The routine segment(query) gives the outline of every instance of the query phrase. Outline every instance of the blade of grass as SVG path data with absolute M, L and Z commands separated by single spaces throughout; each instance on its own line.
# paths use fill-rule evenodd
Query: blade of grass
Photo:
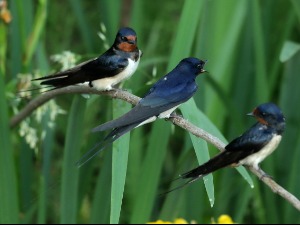
M 194 135 L 190 134 L 190 137 L 192 141 L 197 157 L 199 164 L 202 164 L 210 159 L 209 154 L 207 143 L 203 140 L 194 136 Z M 201 124 L 201 120 L 200 120 L 197 112 L 199 111 L 197 108 L 195 101 L 191 99 L 183 106 L 181 107 L 181 111 L 184 117 L 190 119 L 188 120 L 194 124 Z M 211 173 L 203 178 L 207 193 L 211 207 L 213 207 L 215 199 L 214 192 L 214 190 L 213 177 Z
M 210 73 L 214 75 L 216 81 L 221 84 L 225 92 L 231 90 L 230 84 L 232 80 L 236 66 L 234 59 L 235 48 L 238 43 L 238 39 L 243 27 L 244 22 L 247 14 L 248 5 L 248 1 L 243 0 L 239 1 L 230 0 L 226 1 L 215 1 L 207 2 L 208 6 L 206 9 L 205 18 L 205 23 L 203 23 L 201 29 L 202 33 L 199 33 L 198 40 L 202 39 L 202 43 L 197 50 L 209 60 L 209 62 L 207 66 Z M 213 89 L 208 88 L 205 92 L 205 111 L 207 115 L 210 115 L 210 119 L 220 128 L 225 118 L 225 114 L 223 107 Z
M 121 16 L 121 7 L 122 5 L 120 1 L 116 0 L 102 0 L 104 1 L 99 1 L 100 7 L 101 7 L 100 10 L 104 15 L 103 17 L 104 21 L 103 21 L 108 29 L 107 32 L 109 40 L 111 40 L 111 43 L 115 36 L 118 29 L 119 29 Z M 105 10 L 102 9 L 105 8 Z
M 44 139 L 43 142 L 43 146 L 42 173 L 40 177 L 40 187 L 39 191 L 38 210 L 38 223 L 41 224 L 46 224 L 47 220 L 47 214 L 48 216 L 47 210 L 49 206 L 49 198 L 48 194 L 50 182 L 51 174 L 51 161 L 52 153 L 54 145 L 54 127 L 50 128 L 48 122 L 50 119 L 50 112 L 47 112 L 43 119 L 43 130 L 44 128 L 46 134 Z
M 293 5 L 293 9 L 294 9 L 296 13 L 298 18 L 298 22 L 300 23 L 300 2 L 296 0 L 291 0 L 291 1 Z
M 83 39 L 83 43 L 88 52 L 92 52 L 93 50 L 93 42 L 91 36 L 91 30 L 89 25 L 84 14 L 83 5 L 82 7 L 83 2 L 79 0 L 69 0 L 75 15 L 78 21 L 78 26 L 80 30 L 80 34 L 81 34 Z
M 290 169 L 291 173 L 289 175 L 290 179 L 289 180 L 288 186 L 288 190 L 292 192 L 293 193 L 297 193 L 300 188 L 300 185 L 298 181 L 300 165 L 299 167 L 299 160 L 296 159 L 300 159 L 300 150 L 299 152 L 300 146 L 300 140 L 298 139 L 296 144 L 295 145 L 295 149 L 299 151 L 295 151 L 294 157 L 295 159 L 292 164 Z M 292 223 L 292 221 L 296 221 L 295 219 L 299 218 L 298 219 L 298 221 L 300 221 L 299 214 L 299 212 L 292 207 L 288 205 L 284 208 L 287 211 L 284 213 L 286 218 L 282 221 L 288 221 Z
M 0 49 L 0 69 L 3 75 L 4 74 L 5 74 L 6 57 L 7 47 L 7 29 L 6 25 L 2 22 L 0 24 L 0 44 L 1 42 Z
M 137 0 L 133 0 L 132 3 L 131 21 L 130 22 L 135 29 L 140 32 L 143 29 L 141 29 L 143 26 L 142 20 L 139 18 L 143 18 L 143 13 L 144 13 L 143 9 L 142 11 L 144 2 L 142 1 Z
M 61 207 L 61 216 L 60 220 L 62 224 L 69 223 L 76 223 L 77 219 L 78 203 L 77 199 L 78 197 L 78 185 L 79 169 L 75 166 L 75 162 L 80 158 L 80 149 L 82 141 L 84 124 L 84 116 L 86 104 L 86 100 L 80 96 L 75 96 L 72 105 L 71 110 L 68 116 L 68 125 L 67 129 L 63 160 L 62 172 Z
M 122 137 L 113 144 L 113 153 L 112 172 L 112 176 L 111 199 L 111 206 L 110 223 L 115 224 L 119 223 L 124 190 L 126 177 L 128 158 L 129 150 L 130 132 Z M 113 100 L 113 118 L 117 118 L 121 116 L 127 112 L 131 109 L 131 105 L 123 101 L 119 100 Z
M 259 188 L 255 188 L 254 191 L 254 196 L 253 205 L 254 209 L 257 213 L 254 216 L 259 223 L 263 224 L 267 222 L 268 221 L 267 214 L 267 204 L 263 199 L 262 193 Z M 260 187 L 259 186 L 258 180 L 253 181 L 255 182 L 256 187 Z
M 299 170 L 299 158 L 296 157 L 297 153 L 299 150 L 299 140 L 300 128 L 299 130 L 300 119 L 299 112 L 294 108 L 299 104 L 300 98 L 300 91 L 299 87 L 300 77 L 298 76 L 298 72 L 300 68 L 299 64 L 300 56 L 300 51 L 296 55 L 287 62 L 286 61 L 283 79 L 281 85 L 280 105 L 286 118 L 286 130 L 281 144 L 277 152 L 276 151 L 278 165 L 280 165 L 281 174 L 287 174 L 288 178 L 288 185 L 287 190 L 291 191 L 294 194 L 299 193 L 298 174 L 297 166 Z M 285 205 L 284 210 L 284 221 L 289 222 L 298 218 L 299 218 L 299 212 L 295 212 L 295 211 L 290 205 L 286 205 L 286 203 L 282 203 Z M 283 181 L 287 182 L 285 178 Z M 284 165 L 281 163 L 284 162 Z M 283 166 L 288 165 L 290 166 Z
M 105 224 L 109 223 L 110 216 L 111 190 L 112 164 L 112 151 L 107 150 L 109 151 L 104 152 L 104 162 L 101 167 L 101 173 L 98 175 L 96 183 L 95 192 L 93 197 L 93 201 L 91 211 L 91 216 L 90 223 L 93 224 Z
M 37 45 L 42 33 L 45 26 L 47 15 L 47 5 L 48 1 L 46 0 L 39 0 L 39 2 L 32 32 L 29 37 L 27 41 L 26 47 L 24 53 L 24 64 L 25 68 L 27 68 L 32 59 L 33 53 L 35 52 Z
M 22 52 L 22 38 L 20 32 L 19 26 L 20 26 L 18 17 L 19 17 L 18 13 L 17 12 L 17 1 L 11 1 L 10 4 L 11 13 L 14 20 L 15 21 L 10 24 L 10 37 L 9 35 L 10 41 L 6 44 L 8 44 L 7 48 L 10 53 L 10 56 L 11 60 L 7 62 L 8 64 L 8 68 L 10 69 L 11 75 L 14 79 L 16 75 L 21 69 L 22 67 L 22 54 L 19 53 Z
M 140 168 L 139 181 L 134 201 L 130 223 L 142 223 L 149 222 L 154 203 L 157 197 L 156 192 L 162 168 L 166 153 L 171 131 L 170 125 L 164 121 L 158 120 L 153 124 L 152 128 L 151 133 L 148 140 L 148 145 L 145 158 L 142 164 L 142 168 Z M 143 149 L 135 149 L 141 151 Z
M 286 14 L 286 17 L 281 20 L 286 22 L 284 22 L 284 24 L 279 27 L 277 33 L 279 33 L 280 34 L 276 46 L 275 51 L 275 55 L 273 51 L 272 53 L 273 59 L 271 65 L 270 73 L 268 78 L 269 80 L 271 90 L 270 91 L 271 93 L 275 93 L 274 92 L 278 86 L 278 82 L 281 78 L 281 73 L 282 63 L 277 59 L 279 58 L 282 51 L 282 47 L 287 39 L 289 39 L 293 29 L 296 23 L 297 18 L 295 14 L 292 7 L 288 7 Z M 276 21 L 272 20 L 272 21 L 274 25 L 273 26 L 277 27 L 277 25 Z M 282 6 L 280 5 L 276 7 L 280 9 L 284 5 L 282 2 Z M 281 10 L 275 16 L 281 15 Z M 270 18 L 275 17 L 272 15 L 271 17 L 267 15 Z M 268 45 L 265 46 L 268 47 Z
M 19 31 L 22 53 L 26 46 L 26 42 L 27 32 L 30 31 L 30 27 L 28 27 L 29 22 L 28 24 L 27 22 L 29 19 L 29 18 L 25 16 L 26 9 L 28 9 L 32 3 L 32 1 L 30 1 L 26 3 L 24 1 L 20 0 L 15 0 L 17 1 L 13 1 L 16 5 L 16 12 L 18 12 L 14 15 L 17 15 L 16 19 L 18 19 L 18 27 Z M 31 14 L 30 15 L 31 17 Z
M 264 38 L 263 28 L 261 16 L 261 12 L 259 2 L 258 0 L 254 0 L 253 2 L 252 0 L 252 13 L 254 21 L 253 24 L 254 43 L 255 53 L 255 64 L 256 90 L 257 90 L 256 94 L 256 98 L 257 98 L 259 102 L 264 102 L 268 101 L 270 95 L 269 88 L 269 84 L 267 81 L 266 57 L 265 51 Z
M 189 1 L 185 1 L 184 5 L 177 30 L 177 32 L 170 56 L 168 67 L 168 72 L 182 59 L 189 56 L 195 36 L 196 30 L 200 19 L 203 1 L 195 0 L 191 0 Z
M 161 197 L 166 197 L 165 198 L 158 218 L 163 220 L 170 221 L 180 217 L 184 218 L 189 221 L 194 220 L 201 221 L 202 219 L 201 215 L 204 214 L 204 210 L 207 204 L 203 204 L 202 199 L 207 195 L 204 184 L 201 182 L 196 182 L 191 185 Z M 175 157 L 176 161 L 174 166 L 170 168 L 173 179 L 179 176 L 178 175 L 191 169 L 191 165 L 192 163 L 190 159 L 191 155 L 194 155 L 195 153 L 191 151 L 192 145 L 189 133 L 184 132 L 184 145 L 181 151 L 179 157 L 177 154 Z M 169 187 L 165 191 L 172 190 L 180 185 L 177 181 L 171 182 L 167 182 Z M 170 155 L 166 160 L 166 164 L 171 162 Z M 197 220 L 197 218 L 201 218 L 201 220 Z M 195 162 L 198 160 L 192 160 Z M 180 182 L 185 182 L 181 180 Z
M 19 163 L 19 186 L 21 195 L 20 196 L 20 203 L 21 201 L 20 207 L 22 211 L 27 212 L 30 207 L 31 207 L 33 196 L 33 192 L 31 184 L 32 184 L 34 179 L 32 178 L 34 177 L 33 172 L 34 171 L 33 160 L 34 153 L 25 140 L 21 140 L 20 143 L 20 155 L 18 165 Z
M 300 44 L 295 42 L 289 41 L 287 41 L 285 42 L 280 55 L 280 60 L 281 62 L 285 62 L 291 59 L 296 53 L 300 51 Z
M 4 78 L 0 69 L 0 141 L 1 145 L 0 152 L 0 178 L 1 182 L 0 189 L 0 223 L 2 224 L 19 223 L 18 195 L 17 186 L 18 188 L 16 173 L 15 164 L 13 156 L 13 150 L 10 135 L 11 134 L 8 123 L 9 122 L 8 115 L 8 109 L 5 95 L 4 90 L 5 90 L 3 82 Z

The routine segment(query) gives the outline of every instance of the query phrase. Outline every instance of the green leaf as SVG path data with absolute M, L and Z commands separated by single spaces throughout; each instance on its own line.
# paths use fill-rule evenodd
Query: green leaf
M 225 93 L 232 92 L 230 84 L 235 78 L 234 77 L 239 60 L 235 60 L 235 54 L 240 34 L 241 34 L 247 14 L 247 10 L 249 7 L 249 1 L 243 0 L 238 1 L 232 0 L 225 1 L 215 1 L 207 2 L 208 6 L 206 8 L 204 16 L 204 21 L 201 25 L 201 31 L 197 36 L 201 43 L 197 49 L 197 53 L 202 55 L 210 61 L 207 65 L 211 74 L 214 78 L 224 89 Z M 205 87 L 205 111 L 210 117 L 213 122 L 219 127 L 224 121 L 226 113 L 223 109 L 223 105 L 218 97 L 215 93 L 215 90 Z
M 273 153 L 276 158 L 276 165 L 279 165 L 283 173 L 288 174 L 289 179 L 286 182 L 286 186 L 287 190 L 294 194 L 299 193 L 300 184 L 298 179 L 300 166 L 299 160 L 300 138 L 299 140 L 300 132 L 299 128 L 300 120 L 300 115 L 297 107 L 300 101 L 300 91 L 299 87 L 300 77 L 298 74 L 300 69 L 300 51 L 292 58 L 287 62 L 284 71 L 284 75 L 282 80 L 280 90 L 281 88 L 280 100 L 279 104 L 286 118 L 286 129 L 282 139 L 282 142 L 277 150 Z M 292 220 L 298 216 L 299 216 L 299 212 L 285 202 L 283 203 L 284 207 L 284 217 L 283 221 L 287 221 L 287 223 L 292 223 Z M 277 179 L 279 179 L 281 175 L 278 175 Z M 287 149 L 289 149 L 288 155 L 287 153 Z
M 120 216 L 124 190 L 126 177 L 128 159 L 129 149 L 130 135 L 130 131 L 122 137 L 113 144 L 113 153 L 112 172 L 112 176 L 111 199 L 111 204 L 110 223 L 115 224 L 119 223 Z M 113 109 L 113 118 L 115 119 L 121 116 L 126 113 L 131 109 L 131 105 L 124 101 L 120 100 L 114 100 L 112 105 Z
M 300 49 L 300 44 L 298 43 L 293 42 L 291 41 L 287 41 L 285 42 L 280 55 L 280 60 L 281 62 L 285 62 L 291 59 Z
M 65 142 L 62 171 L 62 178 L 61 201 L 61 223 L 76 223 L 77 219 L 78 205 L 78 201 L 79 169 L 75 166 L 75 162 L 80 158 L 80 148 L 82 144 L 83 139 L 84 121 L 84 117 L 86 105 L 86 100 L 80 96 L 75 96 L 72 105 L 71 110 L 68 115 L 68 124 Z
M 152 128 L 151 133 L 148 137 L 148 147 L 147 147 L 145 159 L 144 159 L 137 178 L 138 184 L 136 188 L 136 192 L 134 196 L 134 204 L 132 213 L 130 223 L 144 223 L 149 221 L 153 206 L 155 201 L 157 197 L 157 187 L 159 182 L 160 176 L 164 161 L 171 132 L 171 128 L 170 124 L 165 122 L 166 121 L 158 120 L 154 122 Z M 143 151 L 143 149 L 134 149 L 138 151 Z
M 295 11 L 298 18 L 298 26 L 300 22 L 300 2 L 297 0 L 291 0 L 291 1 L 293 5 L 293 7 Z
M 105 224 L 109 223 L 110 215 L 111 191 L 112 163 L 112 153 L 111 151 L 107 151 L 103 153 L 103 161 L 104 161 L 101 166 L 101 172 L 98 176 L 96 180 L 96 183 L 95 192 L 93 196 L 93 201 L 91 211 L 90 223 L 93 224 Z
M 0 47 L 0 69 L 3 74 L 5 74 L 6 57 L 7 45 L 5 44 L 1 44 Z M 0 43 L 6 43 L 7 39 L 7 28 L 5 24 L 4 23 L 0 23 Z
M 84 44 L 86 49 L 91 52 L 93 49 L 92 45 L 91 30 L 89 27 L 89 23 L 87 22 L 87 18 L 85 15 L 86 12 L 83 9 L 83 2 L 79 0 L 69 0 L 71 6 L 74 12 L 75 16 L 75 17 L 77 20 L 78 27 L 82 36 L 83 40 L 83 44 Z
M 13 156 L 13 150 L 11 141 L 10 136 L 11 132 L 9 128 L 8 120 L 8 109 L 5 94 L 5 90 L 3 82 L 4 78 L 0 70 L 0 141 L 1 145 L 0 152 L 0 182 L 1 180 L 0 188 L 0 224 L 4 224 L 19 223 L 18 194 L 18 185 L 17 181 L 16 176 L 15 162 Z
M 255 0 L 251 1 L 252 5 L 253 24 L 254 44 L 255 56 L 255 66 L 256 88 L 256 98 L 260 100 L 262 102 L 268 101 L 270 93 L 269 88 L 269 83 L 267 79 L 266 57 L 264 41 L 263 22 L 262 24 L 260 5 L 258 0 Z
M 184 5 L 180 19 L 177 29 L 175 40 L 172 48 L 172 52 L 170 56 L 168 67 L 168 71 L 172 69 L 179 61 L 185 57 L 189 58 L 194 38 L 195 40 L 195 35 L 200 19 L 202 9 L 203 1 L 195 0 L 188 0 L 190 1 L 185 1 Z
M 42 123 L 43 121 L 43 128 L 45 131 L 46 135 L 43 141 L 43 153 L 42 168 L 42 172 L 40 176 L 40 186 L 39 190 L 40 196 L 38 200 L 38 223 L 41 224 L 45 224 L 47 221 L 48 204 L 47 204 L 49 200 L 48 191 L 51 189 L 49 188 L 51 177 L 51 162 L 53 150 L 54 142 L 55 144 L 54 137 L 54 128 L 49 126 L 48 122 L 51 120 L 50 115 L 51 112 L 48 111 L 44 117 Z
M 26 46 L 24 59 L 24 63 L 25 67 L 28 67 L 28 64 L 31 62 L 33 54 L 36 49 L 38 42 L 42 34 L 43 30 L 44 28 L 45 30 L 45 24 L 47 16 L 47 0 L 39 0 L 39 2 L 36 15 L 35 18 L 34 26 L 32 32 L 28 38 L 27 41 Z
M 202 164 L 210 159 L 209 154 L 207 143 L 203 140 L 194 136 L 194 135 L 190 134 L 191 139 L 193 143 L 193 146 L 195 150 L 199 163 Z M 198 114 L 199 111 L 194 100 L 195 99 L 191 99 L 181 107 L 181 110 L 184 117 L 188 119 L 191 123 L 196 124 L 201 124 L 201 120 Z M 214 192 L 214 191 L 213 177 L 212 174 L 208 175 L 203 178 L 205 185 L 207 193 L 211 207 L 213 207 L 215 199 Z

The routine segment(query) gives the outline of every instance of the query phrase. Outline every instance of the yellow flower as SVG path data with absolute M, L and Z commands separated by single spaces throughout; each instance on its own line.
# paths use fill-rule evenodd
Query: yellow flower
M 217 223 L 212 218 L 212 224 L 230 224 L 234 224 L 234 223 L 231 217 L 225 214 L 218 217 Z M 185 219 L 181 218 L 177 218 L 172 222 L 168 221 L 158 220 L 154 222 L 150 222 L 147 224 L 189 224 Z M 195 224 L 197 222 L 193 221 L 192 220 L 191 224 Z
M 179 219 L 175 219 L 173 223 L 168 221 L 166 221 L 158 220 L 154 222 L 150 222 L 147 224 L 187 224 L 189 223 L 185 220 L 181 218 L 177 218 Z
M 7 8 L 7 1 L 5 0 L 0 0 L 0 19 L 2 19 L 6 24 L 7 22 L 7 24 L 11 22 L 12 19 L 10 11 Z
M 176 219 L 174 220 L 174 224 L 187 224 L 189 223 L 185 220 L 181 218 Z
M 234 224 L 234 223 L 231 217 L 227 215 L 224 214 L 224 215 L 219 216 L 217 224 Z M 217 223 L 213 220 L 212 219 L 212 224 L 216 224 Z
M 171 222 L 161 221 L 163 220 L 158 220 L 154 222 L 150 222 L 146 224 L 173 224 Z

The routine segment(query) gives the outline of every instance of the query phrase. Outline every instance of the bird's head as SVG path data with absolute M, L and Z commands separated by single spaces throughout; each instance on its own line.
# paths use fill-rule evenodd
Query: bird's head
M 137 48 L 137 38 L 136 33 L 133 29 L 126 27 L 119 29 L 119 30 L 116 36 L 115 43 L 114 41 L 114 46 L 119 50 L 127 52 L 132 52 L 136 50 Z
M 207 61 L 208 60 L 201 60 L 197 58 L 190 57 L 188 58 L 182 59 L 178 65 L 178 67 L 183 69 L 186 70 L 190 71 L 193 75 L 199 75 L 199 74 L 207 72 L 208 71 L 204 70 L 204 67 Z
M 265 103 L 258 106 L 250 113 L 247 115 L 253 116 L 257 119 L 259 123 L 269 126 L 274 126 L 283 130 L 285 126 L 285 118 L 278 106 L 273 103 Z

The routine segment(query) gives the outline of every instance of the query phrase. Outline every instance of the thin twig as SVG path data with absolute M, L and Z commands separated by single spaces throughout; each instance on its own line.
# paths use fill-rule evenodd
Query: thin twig
M 71 86 L 73 87 L 68 87 L 54 90 L 41 95 L 34 99 L 25 106 L 16 116 L 11 119 L 10 124 L 11 128 L 16 126 L 26 118 L 31 115 L 32 112 L 45 103 L 59 95 L 66 94 L 90 94 L 105 95 L 114 98 L 120 99 L 130 103 L 131 104 L 136 105 L 140 99 L 140 98 L 126 91 L 118 89 L 115 89 L 111 91 L 99 91 L 83 86 Z M 169 120 L 174 124 L 186 130 L 196 136 L 205 140 L 213 145 L 221 151 L 224 151 L 225 144 L 220 140 L 209 133 L 202 129 L 197 127 L 181 117 L 173 113 L 172 116 Z M 287 201 L 299 211 L 300 211 L 300 201 L 293 195 L 286 190 L 281 186 L 275 182 L 271 177 L 265 176 L 265 172 L 261 170 L 258 170 L 252 167 L 248 167 L 249 170 L 258 177 L 275 193 L 279 195 Z
M 11 119 L 10 123 L 10 127 L 13 128 L 18 125 L 18 124 L 29 116 L 38 108 L 50 100 L 60 95 L 65 94 L 93 94 L 104 95 L 109 96 L 113 98 L 117 98 L 128 102 L 132 104 L 137 104 L 137 103 L 140 99 L 140 98 L 134 95 L 133 95 L 126 91 L 118 89 L 115 89 L 111 91 L 98 91 L 94 89 L 88 87 L 82 86 L 71 86 L 67 87 L 53 90 L 45 93 L 32 100 L 15 116 Z

